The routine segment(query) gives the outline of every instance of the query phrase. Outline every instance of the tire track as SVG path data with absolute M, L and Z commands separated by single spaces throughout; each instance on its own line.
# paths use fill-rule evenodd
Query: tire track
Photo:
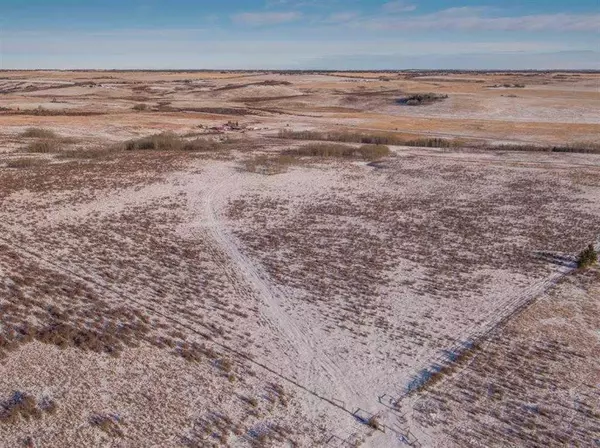
M 228 195 L 239 188 L 241 177 L 238 173 L 223 174 L 222 180 L 204 193 L 203 212 L 207 231 L 232 262 L 237 272 L 251 288 L 260 300 L 260 314 L 274 331 L 282 335 L 287 345 L 294 352 L 287 354 L 304 382 L 312 385 L 316 388 L 325 391 L 331 390 L 328 395 L 335 395 L 345 402 L 355 402 L 357 398 L 363 398 L 357 390 L 346 381 L 344 372 L 335 361 L 320 350 L 315 343 L 321 335 L 316 335 L 313 329 L 287 313 L 285 309 L 289 302 L 284 293 L 270 282 L 268 275 L 257 262 L 251 260 L 241 252 L 235 240 L 228 231 L 218 210 L 218 205 L 227 200 Z

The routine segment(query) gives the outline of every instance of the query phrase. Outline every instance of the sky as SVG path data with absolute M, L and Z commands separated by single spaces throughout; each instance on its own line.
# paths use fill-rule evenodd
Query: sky
M 352 69 L 600 69 L 600 0 L 459 0 L 66 0 L 0 0 L 0 69 L 28 68 L 153 69 Z

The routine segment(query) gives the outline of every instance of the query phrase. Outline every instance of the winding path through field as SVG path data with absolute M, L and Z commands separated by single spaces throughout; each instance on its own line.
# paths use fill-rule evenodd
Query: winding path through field
M 281 335 L 288 350 L 283 355 L 289 359 L 291 371 L 286 373 L 319 392 L 342 402 L 348 407 L 371 401 L 372 397 L 363 396 L 346 378 L 347 377 L 333 356 L 327 354 L 318 347 L 318 342 L 327 336 L 321 333 L 306 320 L 293 316 L 287 311 L 294 307 L 281 289 L 273 285 L 267 274 L 257 262 L 251 260 L 241 252 L 235 239 L 228 231 L 220 213 L 221 207 L 235 191 L 241 188 L 242 176 L 229 170 L 224 172 L 220 180 L 205 193 L 203 206 L 206 229 L 212 238 L 226 254 L 235 268 L 236 272 L 249 286 L 259 300 L 259 309 L 261 317 L 269 326 L 275 334 Z

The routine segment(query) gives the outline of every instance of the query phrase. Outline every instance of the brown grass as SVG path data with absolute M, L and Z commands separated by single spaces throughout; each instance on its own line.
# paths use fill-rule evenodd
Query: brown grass
M 140 103 L 133 106 L 132 109 L 136 111 L 145 111 L 149 109 L 149 107 L 148 105 L 144 103 Z
M 380 424 L 376 416 L 371 416 L 367 422 L 367 425 L 372 428 L 378 430 L 380 429 Z
M 433 104 L 433 103 L 442 101 L 448 98 L 448 95 L 432 93 L 416 93 L 402 98 L 398 100 L 398 103 L 410 106 L 415 106 Z
M 507 151 L 543 152 L 574 153 L 583 153 L 600 154 L 600 143 L 584 142 L 579 143 L 575 143 L 559 145 L 526 145 L 508 144 L 493 146 L 486 146 L 486 149 L 502 150 Z
M 301 131 L 281 130 L 278 135 L 279 138 L 299 140 L 316 140 L 379 145 L 394 145 L 424 147 L 440 147 L 444 148 L 455 147 L 459 147 L 464 145 L 463 141 L 438 138 L 426 138 L 412 139 L 402 136 L 386 133 L 373 133 L 369 134 L 363 133 L 355 133 L 344 131 L 329 132 L 311 131 Z
M 25 151 L 31 153 L 55 153 L 61 151 L 61 146 L 56 140 L 52 139 L 44 139 L 32 142 L 26 146 Z
M 278 174 L 286 172 L 290 165 L 299 163 L 298 162 L 297 158 L 287 154 L 279 154 L 274 156 L 258 155 L 244 161 L 243 166 L 244 170 L 253 173 L 271 175 Z
M 108 147 L 104 147 L 87 149 L 81 148 L 76 149 L 67 151 L 62 151 L 57 154 L 55 158 L 64 159 L 99 159 L 107 157 L 116 153 L 120 148 L 117 146 L 110 146 Z
M 79 111 L 77 110 L 60 110 L 52 109 L 50 110 L 42 108 L 36 108 L 38 109 L 24 110 L 13 110 L 5 111 L 4 115 L 34 116 L 77 116 L 84 117 L 106 115 L 106 112 Z
M 312 143 L 290 151 L 288 153 L 303 156 L 333 158 L 359 158 L 367 160 L 373 160 L 382 158 L 391 154 L 390 150 L 387 146 L 381 145 L 363 145 L 359 147 L 341 144 L 331 143 Z
M 15 391 L 9 399 L 0 403 L 0 423 L 14 424 L 21 420 L 40 419 L 44 413 L 53 414 L 56 412 L 57 406 L 55 402 L 49 398 L 45 398 L 38 404 L 37 400 L 30 394 L 18 391 Z
M 21 137 L 27 138 L 31 138 L 52 139 L 59 137 L 54 131 L 48 129 L 31 127 L 25 130 L 21 135 Z
M 120 421 L 117 417 L 110 415 L 106 415 L 98 414 L 94 415 L 90 418 L 90 422 L 92 426 L 96 427 L 107 434 L 112 437 L 122 438 L 125 435 L 120 427 Z
M 24 157 L 22 158 L 18 158 L 9 160 L 5 165 L 9 168 L 27 168 L 41 165 L 46 163 L 45 160 L 40 159 L 31 157 Z
M 153 135 L 135 140 L 130 140 L 124 144 L 124 149 L 128 151 L 141 150 L 172 151 L 190 151 L 205 152 L 223 149 L 226 143 L 216 141 L 212 140 L 199 138 L 190 141 L 186 141 L 175 133 L 167 132 Z

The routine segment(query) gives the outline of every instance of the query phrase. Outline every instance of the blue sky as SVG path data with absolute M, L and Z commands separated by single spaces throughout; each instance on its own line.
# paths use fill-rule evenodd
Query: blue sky
M 600 68 L 600 0 L 505 0 L 501 1 L 477 0 L 212 0 L 0 0 L 0 68 L 150 68 L 154 69 L 203 68 L 343 69 L 460 68 Z

